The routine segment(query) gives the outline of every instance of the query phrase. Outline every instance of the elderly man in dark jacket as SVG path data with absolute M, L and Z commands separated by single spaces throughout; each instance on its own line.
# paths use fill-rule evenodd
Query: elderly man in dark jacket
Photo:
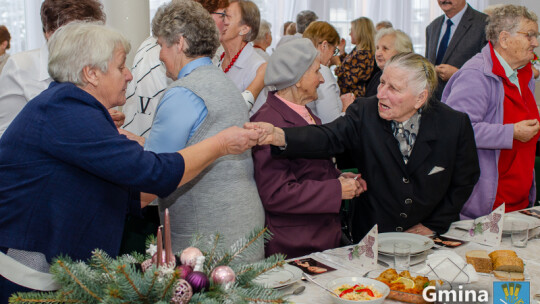
M 437 84 L 435 68 L 420 55 L 409 53 L 394 56 L 384 69 L 377 96 L 357 100 L 349 108 L 346 115 L 329 124 L 281 129 L 265 123 L 249 123 L 246 128 L 264 129 L 266 136 L 259 139 L 259 144 L 272 144 L 273 153 L 288 157 L 322 158 L 347 151 L 356 156 L 354 160 L 368 186 L 368 190 L 357 198 L 353 224 L 353 238 L 358 242 L 374 224 L 379 224 L 379 232 L 404 231 L 426 235 L 447 230 L 451 222 L 459 220 L 459 212 L 471 193 L 480 173 L 473 131 L 468 116 L 454 110 L 434 99 L 428 100 Z

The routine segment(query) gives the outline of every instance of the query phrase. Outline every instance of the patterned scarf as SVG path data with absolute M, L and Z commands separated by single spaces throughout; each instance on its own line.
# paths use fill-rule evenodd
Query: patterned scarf
M 419 109 L 410 119 L 404 122 L 391 121 L 391 126 L 393 134 L 395 138 L 398 142 L 400 151 L 403 157 L 404 163 L 407 164 L 409 158 L 414 146 L 416 140 L 420 125 L 420 121 L 422 109 Z

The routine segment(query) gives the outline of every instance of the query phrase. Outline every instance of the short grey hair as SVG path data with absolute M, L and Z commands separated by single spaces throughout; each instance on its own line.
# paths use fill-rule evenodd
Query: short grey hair
M 410 37 L 405 33 L 403 31 L 392 28 L 385 28 L 378 31 L 375 37 L 375 44 L 379 43 L 379 40 L 386 36 L 394 36 L 394 49 L 399 53 L 405 53 L 414 52 L 413 48 L 413 44 Z
M 504 31 L 515 34 L 518 29 L 520 22 L 524 19 L 537 23 L 538 21 L 537 15 L 533 12 L 529 10 L 524 6 L 520 6 L 508 4 L 493 9 L 488 18 L 488 23 L 486 27 L 486 38 L 495 46 L 498 42 L 499 34 Z
M 262 41 L 266 39 L 266 34 L 270 34 L 271 32 L 271 24 L 267 21 L 263 19 L 262 18 L 260 24 L 259 28 L 259 32 L 257 38 L 253 41 Z
M 83 87 L 86 83 L 83 78 L 82 71 L 85 66 L 95 67 L 106 73 L 115 51 L 118 48 L 122 48 L 127 55 L 131 48 L 129 41 L 119 32 L 113 29 L 100 24 L 95 23 L 75 21 L 59 28 L 50 38 L 48 42 L 49 57 L 48 60 L 48 71 L 51 78 L 58 82 L 70 82 Z
M 407 72 L 409 76 L 409 84 L 419 95 L 423 90 L 427 90 L 428 94 L 428 101 L 437 87 L 438 80 L 434 65 L 429 62 L 426 58 L 418 54 L 412 53 L 398 53 L 391 58 L 385 65 L 385 70 L 390 66 L 398 68 Z M 428 102 L 426 102 L 423 107 L 427 106 Z
M 380 29 L 393 28 L 393 26 L 391 22 L 386 20 L 378 22 L 375 26 L 376 30 L 378 28 Z
M 201 4 L 197 2 L 189 0 L 176 0 L 159 7 L 152 21 L 152 30 L 153 36 L 164 39 L 167 45 L 170 46 L 180 41 L 180 37 L 184 37 L 187 47 L 183 50 L 187 57 L 192 58 L 202 56 L 212 57 L 219 46 L 219 37 L 217 28 L 214 21 L 209 12 L 205 10 Z
M 314 21 L 318 20 L 318 16 L 313 11 L 309 10 L 303 10 L 297 14 L 296 21 L 296 29 L 298 33 L 303 33 L 308 26 Z
M 490 15 L 491 15 L 496 8 L 499 8 L 505 5 L 506 4 L 492 4 L 494 5 L 490 5 L 483 10 L 483 14 L 484 13 L 489 16 Z

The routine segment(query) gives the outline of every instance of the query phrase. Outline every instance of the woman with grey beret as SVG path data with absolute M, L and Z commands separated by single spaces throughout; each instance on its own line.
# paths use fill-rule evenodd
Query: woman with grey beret
M 329 158 L 313 159 L 298 158 L 294 159 L 277 158 L 271 155 L 269 146 L 260 146 L 252 150 L 255 169 L 255 178 L 265 211 L 266 225 L 275 237 L 266 245 L 265 252 L 267 256 L 276 253 L 282 253 L 291 258 L 339 246 L 341 234 L 339 212 L 342 199 L 350 199 L 358 195 L 366 189 L 366 183 L 361 179 L 355 180 L 355 174 L 341 175 Z M 275 86 L 277 90 L 269 93 L 266 102 L 255 115 L 251 116 L 251 121 L 267 122 L 280 127 L 291 127 L 321 124 L 320 119 L 307 108 L 306 104 L 317 99 L 317 88 L 324 80 L 320 72 L 320 63 L 319 54 L 309 39 L 303 38 L 294 40 L 279 48 L 270 57 L 264 79 L 267 86 Z

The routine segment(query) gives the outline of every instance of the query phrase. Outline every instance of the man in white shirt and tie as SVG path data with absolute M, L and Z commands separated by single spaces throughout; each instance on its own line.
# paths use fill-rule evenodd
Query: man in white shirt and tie
M 434 95 L 440 100 L 446 83 L 455 72 L 467 61 L 482 49 L 487 42 L 485 35 L 485 28 L 488 16 L 474 9 L 464 0 L 437 0 L 439 5 L 445 14 L 435 19 L 426 29 L 426 58 L 436 66 L 436 70 L 439 77 L 439 85 Z

